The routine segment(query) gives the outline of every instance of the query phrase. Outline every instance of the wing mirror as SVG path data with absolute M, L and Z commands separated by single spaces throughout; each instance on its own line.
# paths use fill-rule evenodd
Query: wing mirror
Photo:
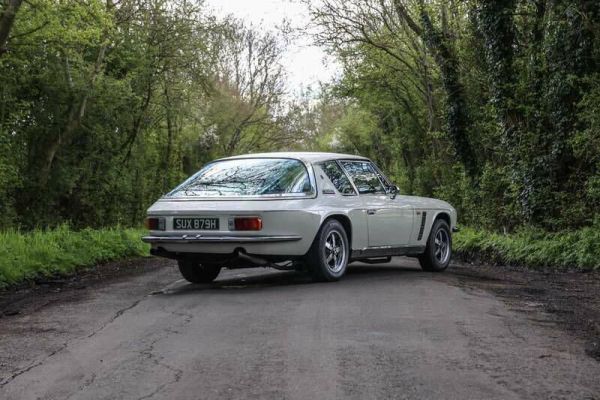
M 389 188 L 390 197 L 393 199 L 397 198 L 396 197 L 400 192 L 399 186 L 393 185 Z

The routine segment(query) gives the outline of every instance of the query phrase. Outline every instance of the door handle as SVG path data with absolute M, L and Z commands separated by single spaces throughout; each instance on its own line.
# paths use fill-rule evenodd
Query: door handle
M 375 215 L 377 211 L 374 209 L 368 209 L 367 212 L 368 215 Z

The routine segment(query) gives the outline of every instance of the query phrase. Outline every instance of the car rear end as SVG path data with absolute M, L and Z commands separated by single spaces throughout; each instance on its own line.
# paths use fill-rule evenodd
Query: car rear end
M 150 233 L 143 240 L 152 245 L 152 253 L 157 255 L 174 256 L 192 253 L 230 254 L 240 250 L 257 255 L 303 255 L 308 249 L 319 225 L 321 216 L 317 213 L 307 210 L 308 202 L 296 200 L 284 200 L 270 201 L 267 208 L 262 202 L 210 201 L 176 201 L 160 200 L 149 209 L 147 223 Z
M 320 225 L 321 216 L 314 206 L 316 201 L 316 190 L 311 166 L 299 160 L 278 158 L 240 159 L 218 161 L 210 164 L 150 207 L 146 224 L 150 233 L 142 239 L 151 245 L 151 251 L 154 255 L 179 259 L 192 257 L 218 259 L 243 260 L 245 256 L 276 261 L 301 256 L 308 251 Z

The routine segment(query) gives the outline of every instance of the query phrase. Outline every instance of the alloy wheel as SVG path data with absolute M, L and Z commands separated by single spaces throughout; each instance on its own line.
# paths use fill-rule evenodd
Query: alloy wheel
M 435 250 L 434 254 L 437 261 L 441 264 L 445 264 L 448 260 L 450 256 L 450 239 L 448 233 L 445 229 L 439 229 L 436 233 L 434 240 Z
M 325 242 L 325 262 L 329 270 L 334 273 L 337 273 L 341 271 L 345 265 L 346 259 L 345 243 L 341 235 L 338 231 L 332 230 L 328 235 Z

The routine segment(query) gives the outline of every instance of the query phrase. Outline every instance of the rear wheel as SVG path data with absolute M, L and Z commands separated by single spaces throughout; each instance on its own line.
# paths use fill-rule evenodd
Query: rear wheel
M 446 221 L 439 219 L 434 222 L 434 223 L 427 241 L 425 252 L 419 256 L 419 260 L 421 267 L 424 271 L 439 272 L 444 271 L 449 265 L 452 253 L 452 239 L 449 226 Z
M 180 272 L 186 280 L 192 283 L 210 283 L 217 277 L 221 269 L 221 267 L 217 265 L 205 263 L 201 264 L 199 262 L 187 260 L 179 260 L 178 264 Z
M 329 220 L 324 223 L 316 237 L 307 255 L 307 261 L 311 274 L 315 280 L 330 281 L 335 281 L 340 279 L 346 272 L 350 250 L 347 235 L 341 223 L 336 220 Z

